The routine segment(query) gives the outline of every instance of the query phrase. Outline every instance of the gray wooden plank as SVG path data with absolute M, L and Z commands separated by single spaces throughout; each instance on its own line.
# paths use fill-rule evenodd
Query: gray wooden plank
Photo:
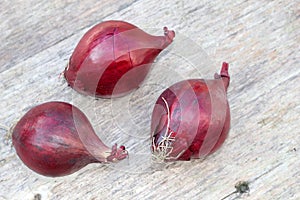
M 1 1 L 0 6 L 1 10 L 0 15 L 1 20 L 0 25 L 1 32 L 0 39 L 1 43 L 0 56 L 0 72 L 5 70 L 25 60 L 41 51 L 46 49 L 71 36 L 77 32 L 98 22 L 115 12 L 118 12 L 134 3 L 137 0 L 127 0 L 123 1 L 111 0 L 97 1 L 95 0 L 87 2 L 83 1 L 39 1 L 27 0 L 25 1 Z
M 27 53 L 17 52 L 16 56 L 22 58 L 4 69 L 0 74 L 0 91 L 1 95 L 0 108 L 0 124 L 10 126 L 31 107 L 40 103 L 51 100 L 69 101 L 80 107 L 89 116 L 99 135 L 107 144 L 123 143 L 128 147 L 132 156 L 129 160 L 115 165 L 107 166 L 92 164 L 70 176 L 54 179 L 42 177 L 27 169 L 16 156 L 9 137 L 5 130 L 0 129 L 0 180 L 1 186 L 0 199 L 33 199 L 35 194 L 41 194 L 42 199 L 123 199 L 220 199 L 235 190 L 234 185 L 239 181 L 250 181 L 250 193 L 241 195 L 234 194 L 226 199 L 300 199 L 299 160 L 299 103 L 300 95 L 299 76 L 300 72 L 299 65 L 299 3 L 292 1 L 229 1 L 225 2 L 217 1 L 171 1 L 141 0 L 119 10 L 101 19 L 121 19 L 129 21 L 143 28 L 153 28 L 150 32 L 161 34 L 161 27 L 166 26 L 177 31 L 176 41 L 157 60 L 144 84 L 130 95 L 118 100 L 95 100 L 91 98 L 86 98 L 73 92 L 59 76 L 76 43 L 88 28 L 97 22 L 99 18 L 91 2 L 81 6 L 81 10 L 88 16 L 82 16 L 82 23 L 78 29 L 61 40 L 63 34 L 51 39 L 53 43 L 45 48 L 32 45 L 31 55 L 26 57 Z M 221 61 L 228 61 L 230 65 L 231 82 L 228 94 L 232 114 L 231 129 L 229 137 L 220 151 L 202 161 L 180 162 L 161 170 L 153 171 L 147 159 L 150 155 L 148 138 L 149 133 L 150 114 L 157 96 L 169 85 L 179 80 L 190 77 L 202 77 L 211 78 L 214 72 L 218 71 Z M 53 26 L 64 24 L 70 19 L 62 17 L 63 3 L 59 3 L 61 11 L 50 10 L 47 16 L 57 15 L 62 21 L 53 22 Z M 37 3 L 33 13 L 43 16 L 41 9 L 54 6 L 56 2 L 48 3 L 44 2 L 47 6 Z M 126 118 L 119 114 L 120 110 L 116 108 L 121 104 L 125 105 L 123 111 L 131 114 Z M 68 2 L 69 12 L 76 11 L 78 7 L 74 2 Z M 17 15 L 1 13 L 1 19 L 13 18 Z M 29 12 L 29 7 L 20 10 L 19 16 Z M 75 18 L 69 26 L 78 26 Z M 113 6 L 107 3 L 107 10 L 111 10 Z M 134 121 L 132 125 L 124 127 L 130 121 Z M 57 28 L 57 32 L 69 31 Z M 15 22 L 21 30 L 23 25 Z M 28 34 L 35 34 L 33 30 L 29 30 Z M 10 9 L 21 8 L 16 5 Z M 8 6 L 8 2 L 0 3 Z

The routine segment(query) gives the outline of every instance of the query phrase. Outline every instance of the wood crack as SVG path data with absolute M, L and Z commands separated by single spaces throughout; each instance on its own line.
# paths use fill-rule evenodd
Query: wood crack
M 224 200 L 231 196 L 235 194 L 239 194 L 237 196 L 233 198 L 233 200 L 238 199 L 242 194 L 250 192 L 250 190 L 249 185 L 253 183 L 262 177 L 266 175 L 274 170 L 283 164 L 284 163 L 278 163 L 278 164 L 266 171 L 260 175 L 249 181 L 242 181 L 236 184 L 235 189 L 236 187 L 236 190 L 228 194 L 219 200 Z

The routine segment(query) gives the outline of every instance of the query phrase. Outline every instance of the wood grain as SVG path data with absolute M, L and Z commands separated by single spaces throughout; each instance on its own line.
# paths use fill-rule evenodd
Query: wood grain
M 82 1 L 63 1 L 55 0 L 50 2 L 44 1 L 37 2 L 30 0 L 26 1 L 1 1 L 0 5 L 2 12 L 0 13 L 1 23 L 1 32 L 0 39 L 2 42 L 0 53 L 0 72 L 5 70 L 27 59 L 44 50 L 45 50 L 70 37 L 79 31 L 96 23 L 102 19 L 129 6 L 137 0 L 127 0 L 123 1 L 111 0 L 98 1 L 94 0 L 87 3 Z
M 291 199 L 300 200 L 300 132 L 299 107 L 300 93 L 300 57 L 299 53 L 300 33 L 300 4 L 296 1 L 245 1 L 170 1 L 147 0 L 105 1 L 34 1 L 30 0 L 20 1 L 0 1 L 1 36 L 0 63 L 0 126 L 10 127 L 27 111 L 33 106 L 43 102 L 54 100 L 68 101 L 76 105 L 87 114 L 102 140 L 108 144 L 119 143 L 128 146 L 131 157 L 126 161 L 108 166 L 92 164 L 70 176 L 52 179 L 40 176 L 31 171 L 20 161 L 11 145 L 11 138 L 5 127 L 0 129 L 0 199 L 24 199 L 33 200 L 35 195 L 40 194 L 42 199 L 199 199 L 218 200 L 235 191 L 235 184 L 239 181 L 248 181 L 250 189 L 249 194 L 232 194 L 225 200 L 236 199 Z M 186 78 L 197 77 L 212 78 L 214 73 L 219 70 L 222 60 L 230 63 L 231 81 L 228 94 L 232 114 L 230 135 L 221 150 L 203 160 L 174 163 L 165 168 L 151 164 L 149 151 L 150 117 L 154 101 L 164 89 L 173 83 Z M 135 24 L 153 34 L 162 34 L 161 27 L 167 26 L 177 32 L 176 41 L 158 57 L 147 79 L 139 89 L 124 98 L 112 100 L 94 99 L 80 95 L 70 89 L 59 75 L 63 70 L 72 51 L 79 40 L 88 29 L 99 22 L 107 19 L 121 19 Z

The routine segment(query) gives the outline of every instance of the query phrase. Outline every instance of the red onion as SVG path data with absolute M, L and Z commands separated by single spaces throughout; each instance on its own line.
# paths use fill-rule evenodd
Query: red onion
M 137 88 L 145 78 L 154 60 L 161 51 L 171 43 L 175 35 L 174 31 L 170 31 L 165 26 L 164 31 L 164 36 L 152 36 L 135 26 L 129 23 L 121 21 L 105 21 L 95 26 L 86 33 L 82 38 L 75 49 L 64 72 L 64 75 L 69 85 L 77 91 L 83 94 L 105 98 L 117 97 L 122 96 Z
M 118 148 L 116 144 L 111 148 L 107 147 L 97 136 L 94 131 L 92 126 L 86 116 L 77 108 L 70 104 L 62 102 L 48 102 L 34 107 L 23 116 L 16 125 L 13 131 L 12 136 L 13 144 L 20 159 L 31 169 L 40 174 L 53 177 L 67 175 L 77 171 L 88 164 L 100 162 L 105 163 L 124 159 L 127 155 L 124 145 Z
M 203 157 L 216 151 L 222 144 L 225 140 L 228 134 L 230 126 L 230 112 L 228 103 L 226 93 L 230 78 L 228 72 L 228 63 L 223 63 L 220 75 L 215 74 L 215 80 L 192 79 L 179 82 L 166 89 L 160 96 L 157 101 L 153 111 L 151 128 L 152 134 L 152 144 L 153 156 L 158 159 L 163 161 L 186 160 Z

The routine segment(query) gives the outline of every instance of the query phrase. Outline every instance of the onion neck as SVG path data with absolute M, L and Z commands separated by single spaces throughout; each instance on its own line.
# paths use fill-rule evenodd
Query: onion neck
M 122 146 L 118 147 L 116 143 L 111 147 L 105 145 L 95 133 L 91 127 L 90 126 L 91 130 L 87 133 L 89 134 L 83 134 L 79 135 L 80 139 L 86 150 L 87 150 L 91 161 L 96 162 L 106 163 L 111 162 L 115 162 L 119 160 L 125 159 L 128 155 L 128 152 L 126 151 L 124 146 Z M 85 129 L 87 128 L 86 126 Z M 83 132 L 85 131 L 80 131 Z
M 175 32 L 172 30 L 170 30 L 166 27 L 163 28 L 164 32 L 164 36 L 159 36 L 164 38 L 163 39 L 162 49 L 164 49 L 172 43 L 175 36 Z
M 112 148 L 109 156 L 106 158 L 107 162 L 114 162 L 125 159 L 127 156 L 128 158 L 128 153 L 124 146 L 117 147 L 117 144 L 114 144 Z
M 226 62 L 223 62 L 222 67 L 220 73 L 221 74 L 217 74 L 217 72 L 214 77 L 216 78 L 214 79 L 222 79 L 225 89 L 227 90 L 228 87 L 230 82 L 230 76 L 228 72 L 229 66 L 230 65 Z

